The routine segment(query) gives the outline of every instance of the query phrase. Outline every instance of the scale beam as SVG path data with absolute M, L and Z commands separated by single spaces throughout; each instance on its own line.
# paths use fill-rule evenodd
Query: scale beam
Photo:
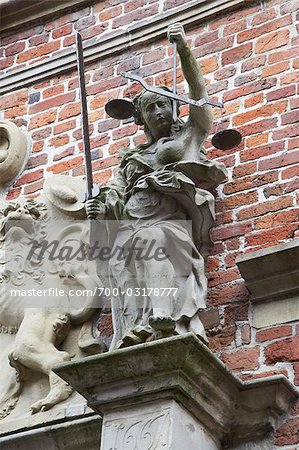
M 147 91 L 160 95 L 170 98 L 172 100 L 180 101 L 180 102 L 192 105 L 192 106 L 201 107 L 207 104 L 212 106 L 219 107 L 223 108 L 223 103 L 215 101 L 208 98 L 203 98 L 199 100 L 195 100 L 178 95 L 173 92 L 170 92 L 159 87 L 151 86 L 141 77 L 137 75 L 130 72 L 125 72 L 121 74 L 122 76 L 133 81 L 139 82 Z

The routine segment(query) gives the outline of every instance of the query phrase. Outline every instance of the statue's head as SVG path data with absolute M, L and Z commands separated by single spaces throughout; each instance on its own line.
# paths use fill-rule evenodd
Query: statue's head
M 167 97 L 146 91 L 144 91 L 134 99 L 134 105 L 136 110 L 135 123 L 139 125 L 144 125 L 146 131 L 148 131 L 153 136 L 168 136 L 170 133 L 171 127 L 173 123 L 173 105 L 171 100 Z M 171 92 L 169 88 L 162 86 L 160 88 Z

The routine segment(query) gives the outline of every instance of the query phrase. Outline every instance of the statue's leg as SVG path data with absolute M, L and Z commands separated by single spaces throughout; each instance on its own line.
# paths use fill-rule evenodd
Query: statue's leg
M 154 331 L 153 338 L 156 339 L 173 335 L 175 331 L 175 321 L 173 317 L 173 312 L 174 308 L 173 301 L 173 295 L 170 289 L 175 287 L 175 277 L 176 279 L 175 269 L 167 253 L 167 240 L 163 230 L 156 227 L 152 229 L 144 229 L 139 231 L 134 238 L 138 240 L 138 246 L 143 248 L 142 256 L 139 260 L 135 262 L 136 275 L 139 286 L 144 286 L 149 298 L 152 309 L 152 316 L 146 319 Z M 166 255 L 162 256 L 162 250 L 166 251 Z

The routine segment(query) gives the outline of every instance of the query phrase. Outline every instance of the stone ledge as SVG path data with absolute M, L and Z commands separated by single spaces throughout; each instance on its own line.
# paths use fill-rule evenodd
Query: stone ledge
M 101 415 L 122 408 L 163 399 L 173 399 L 183 406 L 219 440 L 233 445 L 236 443 L 249 441 L 254 436 L 261 439 L 277 427 L 281 418 L 286 414 L 292 404 L 298 397 L 297 391 L 285 377 L 279 376 L 243 383 L 235 377 L 217 357 L 201 342 L 191 333 L 182 336 L 178 336 L 158 341 L 66 363 L 55 368 L 55 372 L 70 384 L 87 399 L 89 406 Z
M 95 62 L 103 58 L 112 56 L 129 48 L 134 49 L 136 46 L 162 38 L 165 34 L 168 25 L 177 21 L 182 23 L 187 28 L 214 16 L 238 7 L 243 4 L 243 0 L 193 0 L 172 10 L 159 14 L 151 19 L 144 20 L 133 25 L 126 29 L 121 29 L 102 35 L 94 42 L 86 43 L 84 49 L 84 55 L 86 64 Z M 3 75 L 0 82 L 0 93 L 4 94 L 62 74 L 68 71 L 76 70 L 76 53 L 75 48 L 69 48 L 65 54 L 51 58 L 29 66 L 25 68 Z M 130 35 L 128 38 L 128 31 Z
M 294 239 L 290 242 L 281 244 L 277 246 L 250 253 L 239 256 L 236 261 L 237 265 L 251 295 L 250 299 L 253 304 L 253 325 L 258 328 L 281 323 L 285 323 L 290 321 L 299 320 L 299 239 Z
M 281 244 L 277 246 L 242 255 L 237 258 L 236 262 L 241 274 L 245 281 L 247 287 L 251 294 L 251 302 L 257 302 L 262 301 L 267 299 L 284 298 L 292 296 L 294 293 L 299 294 L 299 239 L 295 239 L 290 242 Z
M 54 421 L 54 422 L 45 423 L 44 426 L 34 427 L 26 427 L 23 423 L 23 428 L 14 432 L 4 435 L 0 437 L 0 446 L 1 450 L 38 450 L 42 449 L 49 450 L 55 450 L 59 449 L 68 450 L 81 450 L 85 448 L 89 450 L 97 450 L 99 447 L 99 435 L 101 427 L 101 418 L 97 415 L 93 413 L 86 417 L 67 419 L 61 422 Z

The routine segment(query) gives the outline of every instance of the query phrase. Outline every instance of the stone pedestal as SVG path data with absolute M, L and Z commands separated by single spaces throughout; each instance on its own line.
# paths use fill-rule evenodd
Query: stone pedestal
M 270 449 L 272 433 L 299 394 L 285 377 L 279 376 L 243 383 L 236 378 L 232 374 L 207 347 L 192 334 L 186 334 L 83 359 L 61 365 L 53 370 L 86 398 L 90 407 L 103 416 L 101 450 L 143 450 L 158 449 L 219 450 L 223 448 L 241 450 Z

